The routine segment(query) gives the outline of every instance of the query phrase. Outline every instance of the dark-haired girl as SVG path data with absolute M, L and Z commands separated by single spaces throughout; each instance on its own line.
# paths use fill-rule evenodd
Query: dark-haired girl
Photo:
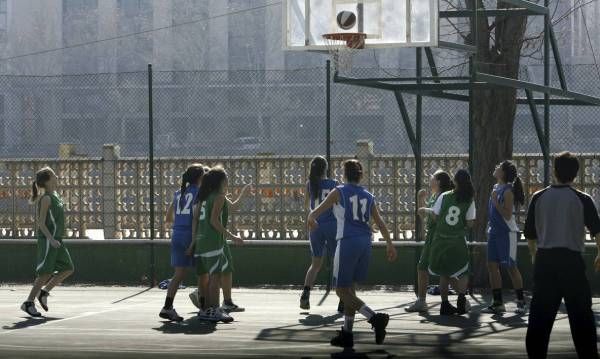
M 221 167 L 215 167 L 204 175 L 198 197 L 198 203 L 195 208 L 193 230 L 194 240 L 188 251 L 194 251 L 197 262 L 197 273 L 199 277 L 199 289 L 202 293 L 202 277 L 207 274 L 209 278 L 208 289 L 205 293 L 207 310 L 199 312 L 199 318 L 214 322 L 230 322 L 234 319 L 219 306 L 219 293 L 222 282 L 230 280 L 233 269 L 232 257 L 226 239 L 231 239 L 234 243 L 241 244 L 244 242 L 240 236 L 227 229 L 229 210 L 235 208 L 244 194 L 250 189 L 250 185 L 245 185 L 236 201 L 231 202 L 226 196 L 228 183 L 227 173 Z
M 204 172 L 204 167 L 200 164 L 191 164 L 183 174 L 181 180 L 181 188 L 174 193 L 173 199 L 167 211 L 166 220 L 167 223 L 173 223 L 171 241 L 171 266 L 174 268 L 175 272 L 169 284 L 164 305 L 159 315 L 162 319 L 167 319 L 171 321 L 181 321 L 184 319 L 179 316 L 173 306 L 173 302 L 178 289 L 181 283 L 184 279 L 188 268 L 194 266 L 193 256 L 188 255 L 186 252 L 192 241 L 192 233 L 193 207 L 196 201 L 199 188 Z
M 427 288 L 429 281 L 429 275 L 428 271 L 430 250 L 432 241 L 435 233 L 435 223 L 426 212 L 419 211 L 419 215 L 426 223 L 426 235 L 425 240 L 419 261 L 417 266 L 418 276 L 417 290 L 418 294 L 418 299 L 410 306 L 405 309 L 408 312 L 423 312 L 427 311 L 426 297 L 427 293 Z M 418 192 L 418 208 L 433 208 L 438 197 L 443 193 L 452 190 L 454 187 L 452 179 L 448 173 L 438 169 L 430 178 L 429 184 L 431 195 L 427 199 L 427 193 L 424 189 Z
M 470 305 L 466 298 L 469 267 L 469 254 L 466 237 L 468 228 L 473 226 L 476 215 L 474 200 L 474 191 L 470 174 L 465 170 L 458 170 L 453 179 L 455 188 L 440 195 L 432 209 L 426 208 L 418 209 L 423 213 L 429 213 L 435 221 L 435 234 L 431 245 L 429 259 L 429 273 L 440 276 L 440 289 L 442 300 L 440 311 L 441 315 L 465 314 L 470 310 Z M 448 302 L 448 284 L 451 279 L 457 279 L 457 290 L 459 294 L 456 308 Z
M 31 203 L 35 204 L 36 208 L 37 236 L 37 264 L 36 271 L 37 277 L 27 300 L 21 305 L 21 309 L 31 316 L 36 317 L 42 316 L 35 307 L 34 301 L 36 297 L 44 311 L 48 311 L 48 300 L 49 292 L 73 273 L 74 267 L 69 252 L 62 242 L 64 234 L 65 220 L 64 209 L 62 200 L 56 191 L 58 183 L 58 178 L 52 168 L 46 167 L 37 172 L 32 187 Z M 41 188 L 43 191 L 40 197 L 39 194 Z
M 522 183 L 518 175 L 516 166 L 511 161 L 505 161 L 497 165 L 493 174 L 497 181 L 494 187 L 489 201 L 488 244 L 488 268 L 493 297 L 493 301 L 487 309 L 491 312 L 496 313 L 506 312 L 502 296 L 502 283 L 500 267 L 504 267 L 508 270 L 517 298 L 517 313 L 524 314 L 526 310 L 523 289 L 523 280 L 516 263 L 517 243 L 519 232 L 514 214 L 518 207 L 524 205 L 525 200 Z
M 333 257 L 336 245 L 336 220 L 332 210 L 330 209 L 316 219 L 319 224 L 317 229 L 309 233 L 310 247 L 312 258 L 311 264 L 305 276 L 304 288 L 300 300 L 300 308 L 306 310 L 310 309 L 310 292 L 323 263 L 323 255 L 325 251 L 329 257 Z M 309 210 L 316 208 L 338 184 L 337 181 L 327 178 L 328 163 L 324 157 L 316 156 L 311 162 L 306 194 L 306 205 Z
M 359 185 L 363 175 L 363 169 L 361 163 L 356 160 L 349 160 L 344 163 L 344 175 L 346 183 L 335 188 L 320 205 L 309 214 L 307 221 L 310 230 L 315 230 L 319 225 L 318 218 L 332 208 L 337 221 L 337 245 L 334 260 L 333 280 L 337 295 L 344 304 L 344 324 L 341 330 L 331 341 L 333 346 L 348 347 L 353 347 L 353 324 L 356 311 L 365 316 L 375 331 L 375 340 L 376 344 L 383 344 L 390 315 L 383 313 L 376 313 L 356 296 L 355 287 L 356 283 L 366 279 L 371 252 L 372 231 L 369 224 L 371 217 L 381 231 L 383 237 L 387 243 L 386 252 L 389 261 L 394 261 L 397 255 L 386 226 L 380 215 L 373 195 Z

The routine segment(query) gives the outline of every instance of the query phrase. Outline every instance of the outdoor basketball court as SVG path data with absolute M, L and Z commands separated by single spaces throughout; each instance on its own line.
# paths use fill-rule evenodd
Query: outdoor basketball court
M 421 358 L 480 357 L 484 355 L 497 358 L 525 358 L 524 338 L 526 330 L 526 319 L 509 313 L 502 317 L 479 313 L 483 303 L 480 297 L 471 300 L 474 306 L 471 316 L 445 318 L 438 315 L 439 297 L 430 297 L 433 306 L 429 315 L 407 314 L 403 309 L 413 298 L 413 293 L 373 290 L 360 294 L 374 308 L 390 312 L 391 318 L 385 345 L 376 346 L 368 324 L 357 315 L 355 353 L 342 353 L 341 349 L 331 347 L 328 342 L 334 331 L 341 327 L 343 318 L 336 314 L 337 299 L 332 293 L 321 307 L 316 305 L 324 292 L 315 290 L 311 299 L 313 308 L 309 314 L 298 308 L 298 290 L 277 289 L 234 289 L 234 299 L 246 308 L 246 312 L 235 314 L 236 323 L 213 326 L 195 319 L 194 308 L 186 296 L 192 289 L 182 290 L 175 303 L 178 312 L 188 319 L 180 324 L 164 322 L 157 315 L 164 300 L 165 290 L 136 287 L 58 287 L 50 299 L 50 310 L 46 319 L 29 319 L 18 309 L 28 290 L 29 286 L 1 286 L 0 291 L 0 358 L 42 357 L 49 358 L 74 358 L 189 357 L 193 356 L 218 357 L 273 357 L 286 356 L 310 358 L 332 356 L 374 358 L 408 357 Z M 551 357 L 560 358 L 575 357 L 566 314 L 562 311 L 557 318 L 550 346 Z M 600 311 L 600 299 L 596 299 L 593 304 L 596 312 Z

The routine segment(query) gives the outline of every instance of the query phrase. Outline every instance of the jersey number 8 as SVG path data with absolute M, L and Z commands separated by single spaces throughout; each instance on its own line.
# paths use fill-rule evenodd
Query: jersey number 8
M 446 217 L 445 218 L 447 224 L 451 226 L 453 226 L 457 225 L 460 219 L 460 216 L 461 212 L 459 207 L 455 206 L 451 206 L 448 211 L 448 213 Z

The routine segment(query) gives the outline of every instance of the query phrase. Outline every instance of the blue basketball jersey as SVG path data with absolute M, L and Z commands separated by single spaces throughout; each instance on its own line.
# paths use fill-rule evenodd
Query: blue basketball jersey
M 514 232 L 518 231 L 516 220 L 514 214 L 514 207 L 513 210 L 513 214 L 512 218 L 507 222 L 502 215 L 494 205 L 491 196 L 488 205 L 489 220 L 488 221 L 488 232 L 492 234 L 497 234 L 501 233 Z M 499 204 L 503 205 L 504 201 L 505 193 L 508 191 L 512 191 L 512 184 L 498 185 L 497 183 L 494 187 L 493 192 L 496 192 Z
M 370 216 L 374 200 L 374 196 L 362 187 L 354 184 L 344 184 L 335 188 L 340 192 L 340 200 L 338 204 L 334 205 L 334 212 L 337 222 L 337 233 L 336 238 L 340 239 L 348 237 L 366 236 L 370 237 L 372 233 L 369 224 Z
M 193 216 L 192 209 L 196 201 L 199 189 L 196 185 L 189 185 L 186 189 L 183 199 L 179 190 L 175 192 L 173 200 L 174 210 L 174 216 L 173 231 L 187 231 L 191 232 L 192 228 Z
M 313 195 L 313 190 L 311 187 L 310 183 L 307 185 L 310 198 L 310 209 L 313 210 L 321 203 L 325 200 L 328 194 L 338 185 L 337 181 L 330 179 L 322 179 L 319 184 L 319 192 L 315 198 Z M 335 217 L 332 210 L 328 210 L 320 216 L 317 220 L 320 223 L 330 222 L 335 221 Z

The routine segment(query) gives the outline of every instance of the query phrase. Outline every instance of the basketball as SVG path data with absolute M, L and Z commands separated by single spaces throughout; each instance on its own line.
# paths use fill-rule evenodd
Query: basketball
M 354 27 L 356 23 L 357 19 L 356 15 L 353 12 L 349 11 L 342 11 L 338 13 L 337 18 L 337 23 L 340 28 L 344 30 L 348 30 Z

